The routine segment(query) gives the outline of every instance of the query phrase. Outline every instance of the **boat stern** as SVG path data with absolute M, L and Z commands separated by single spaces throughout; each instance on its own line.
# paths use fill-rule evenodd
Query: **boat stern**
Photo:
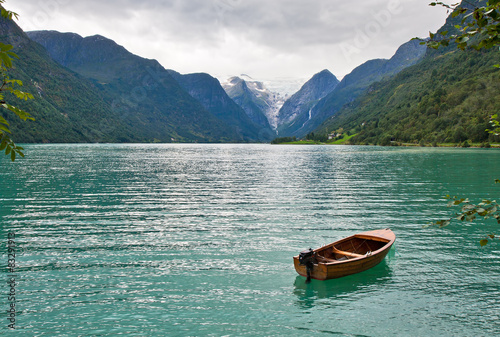
M 322 280 L 326 280 L 327 278 L 327 271 L 325 265 L 321 264 L 313 264 L 313 268 L 311 274 L 311 278 L 313 279 Z M 293 258 L 294 262 L 294 266 L 297 273 L 303 277 L 307 277 L 307 269 L 305 265 L 301 265 L 299 260 L 299 256 L 294 256 Z

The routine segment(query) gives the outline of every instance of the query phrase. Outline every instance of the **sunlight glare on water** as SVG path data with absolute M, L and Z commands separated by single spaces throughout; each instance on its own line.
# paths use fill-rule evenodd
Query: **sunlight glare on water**
M 16 234 L 17 312 L 15 332 L 7 330 L 7 315 L 0 330 L 22 336 L 98 336 L 127 334 L 134 336 L 308 336 L 472 336 L 499 335 L 500 251 L 495 243 L 482 248 L 477 243 L 486 234 L 498 229 L 494 222 L 483 224 L 455 224 L 443 229 L 422 227 L 431 221 L 449 216 L 451 211 L 441 197 L 447 194 L 498 200 L 500 156 L 499 150 L 314 146 L 228 145 L 176 145 L 26 145 L 26 158 L 10 163 L 5 157 L 0 160 L 0 194 L 2 241 L 12 232 Z M 292 257 L 308 247 L 316 247 L 358 232 L 389 227 L 398 235 L 395 246 L 381 264 L 365 272 L 340 279 L 308 283 L 294 272 Z M 1 259 L 6 266 L 7 255 L 4 249 Z M 5 312 L 8 304 L 4 295 Z

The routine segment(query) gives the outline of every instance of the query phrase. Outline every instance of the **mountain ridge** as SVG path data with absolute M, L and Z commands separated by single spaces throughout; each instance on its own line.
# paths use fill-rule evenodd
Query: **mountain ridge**
M 190 142 L 194 141 L 209 142 L 251 141 L 241 134 L 237 126 L 231 125 L 215 116 L 185 90 L 158 61 L 142 58 L 129 52 L 111 40 L 98 35 L 84 38 L 74 33 L 61 33 L 53 31 L 35 31 L 27 33 L 30 38 L 40 43 L 46 48 L 53 59 L 80 75 L 90 79 L 100 86 L 113 109 L 117 111 L 127 125 L 139 129 L 147 139 L 164 142 Z
M 32 41 L 16 23 L 11 20 L 0 18 L 0 33 L 2 41 L 9 43 L 14 46 L 13 50 L 20 58 L 13 61 L 14 67 L 9 72 L 11 76 L 23 81 L 23 90 L 32 93 L 36 98 L 24 102 L 12 97 L 5 97 L 10 101 L 35 117 L 36 121 L 28 121 L 24 122 L 17 118 L 12 118 L 3 108 L 0 113 L 9 123 L 15 142 L 34 142 L 39 143 L 62 142 L 125 142 L 130 141 L 141 142 L 145 139 L 133 129 L 122 123 L 117 113 L 112 110 L 101 90 L 91 81 L 83 78 L 77 74 L 56 63 L 42 46 Z M 116 120 L 113 124 L 108 123 L 109 119 Z
M 303 123 L 290 123 L 289 126 L 280 129 L 280 136 L 293 136 L 302 137 L 315 129 L 327 119 L 336 113 L 346 104 L 353 101 L 356 97 L 363 93 L 371 84 L 381 80 L 385 77 L 393 76 L 402 70 L 418 62 L 425 54 L 426 47 L 419 44 L 419 41 L 409 41 L 400 46 L 395 53 L 390 59 L 374 59 L 366 62 L 355 68 L 352 72 L 345 76 L 331 92 L 317 102 L 310 110 L 311 115 L 309 119 Z
M 326 120 L 316 129 L 315 133 L 330 133 L 341 128 L 357 135 L 348 141 L 355 144 L 391 145 L 405 143 L 435 146 L 442 143 L 461 144 L 480 143 L 486 146 L 491 142 L 498 142 L 500 138 L 486 132 L 490 116 L 497 114 L 500 108 L 500 71 L 493 66 L 500 63 L 500 53 L 496 50 L 486 50 L 476 51 L 472 49 L 459 50 L 453 43 L 448 46 L 437 49 L 428 49 L 423 59 L 416 64 L 403 70 L 393 77 L 372 84 L 366 92 L 344 107 L 335 115 Z M 452 33 L 462 18 L 450 15 L 444 25 L 437 31 Z
M 218 80 L 210 75 L 205 73 L 181 74 L 173 70 L 167 70 L 170 74 L 190 95 L 196 99 L 209 111 L 215 116 L 229 124 L 237 127 L 245 139 L 252 141 L 270 141 L 272 137 L 270 137 L 271 130 L 256 124 L 251 120 L 244 110 L 229 97 Z
M 277 112 L 281 106 L 282 102 L 281 96 L 279 94 L 269 91 L 262 82 L 253 80 L 246 80 L 237 76 L 233 76 L 221 84 L 230 98 L 237 103 L 246 113 L 252 121 L 263 128 L 271 130 L 275 128 L 274 119 Z M 250 77 L 247 75 L 242 75 L 242 77 Z
M 311 110 L 318 101 L 334 90 L 339 83 L 339 80 L 328 70 L 326 69 L 316 74 L 300 88 L 300 90 L 287 99 L 279 111 L 278 116 L 279 125 L 278 130 L 278 135 L 280 135 L 282 129 L 290 129 L 295 124 L 303 125 L 305 123 L 311 118 Z

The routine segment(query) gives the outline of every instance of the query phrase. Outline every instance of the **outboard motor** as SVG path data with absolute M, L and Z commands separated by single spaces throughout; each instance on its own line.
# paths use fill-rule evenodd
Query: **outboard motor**
M 316 261 L 316 253 L 310 248 L 311 249 L 300 252 L 299 257 L 299 264 L 302 265 L 306 266 L 307 274 L 307 278 L 306 283 L 309 283 L 311 280 L 311 272 L 313 269 L 314 264 Z

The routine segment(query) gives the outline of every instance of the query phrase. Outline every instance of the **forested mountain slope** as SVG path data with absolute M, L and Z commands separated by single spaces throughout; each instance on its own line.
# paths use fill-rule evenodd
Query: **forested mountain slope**
M 215 116 L 229 125 L 235 126 L 245 140 L 252 141 L 270 141 L 273 137 L 272 131 L 268 124 L 267 126 L 258 125 L 251 120 L 244 110 L 229 97 L 217 79 L 205 73 L 181 74 L 173 70 L 169 70 L 170 75 L 193 97 L 197 100 L 210 112 Z
M 23 122 L 18 117 L 14 118 L 3 108 L 0 113 L 9 122 L 14 141 L 19 143 L 26 142 L 104 142 L 141 141 L 145 140 L 135 130 L 120 122 L 119 115 L 113 112 L 99 88 L 90 81 L 83 78 L 61 66 L 52 60 L 43 47 L 29 39 L 23 31 L 12 21 L 0 18 L 0 41 L 14 45 L 13 51 L 21 58 L 14 60 L 14 69 L 8 74 L 13 78 L 22 80 L 24 84 L 23 90 L 34 95 L 34 100 L 20 101 L 13 96 L 5 97 L 11 102 L 34 116 L 37 120 Z
M 55 61 L 84 77 L 92 80 L 102 93 L 113 112 L 119 116 L 118 122 L 125 124 L 147 141 L 175 142 L 193 142 L 244 141 L 243 137 L 236 128 L 227 124 L 210 113 L 195 99 L 188 94 L 156 60 L 145 59 L 131 53 L 111 40 L 98 35 L 84 38 L 76 34 L 51 31 L 36 31 L 27 33 L 29 37 L 44 46 Z
M 329 133 L 340 128 L 358 134 L 349 141 L 355 144 L 376 144 L 385 145 L 399 143 L 417 143 L 426 144 L 474 142 L 479 143 L 496 142 L 500 139 L 484 131 L 489 127 L 490 117 L 500 111 L 500 70 L 493 65 L 500 64 L 500 54 L 496 48 L 478 51 L 468 48 L 460 50 L 453 44 L 447 47 L 442 47 L 437 50 L 428 49 L 422 61 L 391 78 L 372 84 L 366 92 L 326 121 L 315 131 L 319 133 Z M 456 24 L 460 22 L 460 18 L 450 16 L 445 25 L 437 32 L 453 32 Z
M 288 128 L 280 128 L 280 135 L 285 136 L 294 136 L 301 137 L 314 130 L 328 118 L 336 114 L 344 105 L 353 101 L 360 95 L 364 93 L 369 86 L 373 83 L 392 76 L 404 69 L 418 62 L 424 55 L 425 51 L 425 47 L 420 45 L 418 41 L 409 41 L 399 47 L 394 56 L 389 59 L 376 59 L 368 61 L 354 69 L 350 74 L 346 75 L 336 87 L 332 91 L 313 106 L 310 111 L 308 120 L 301 123 L 291 123 Z
M 468 140 L 472 142 L 481 142 L 494 141 L 494 137 L 486 132 L 490 116 L 500 111 L 500 71 L 494 65 L 500 63 L 500 54 L 496 49 L 485 52 L 449 50 L 444 54 L 432 51 L 421 63 L 403 71 L 392 79 L 372 85 L 367 93 L 345 107 L 335 116 L 326 121 L 316 132 L 327 133 L 342 128 L 358 135 L 350 140 L 356 144 L 377 144 L 386 145 L 391 142 L 428 143 L 459 143 Z

